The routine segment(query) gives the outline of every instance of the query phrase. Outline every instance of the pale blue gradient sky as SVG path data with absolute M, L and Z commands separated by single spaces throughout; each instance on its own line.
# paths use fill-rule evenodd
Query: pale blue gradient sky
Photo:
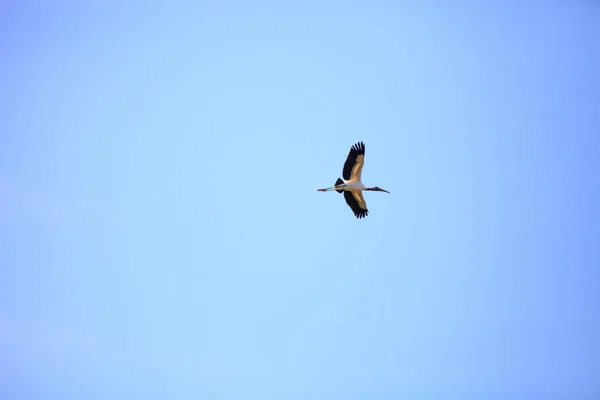
M 593 1 L 423 2 L 130 2 L 4 1 L 0 13 L 0 399 L 599 399 L 600 393 L 600 7 Z M 339 175 L 350 145 L 361 139 L 368 146 L 363 182 L 390 190 L 393 194 L 367 193 L 370 217 L 357 221 L 338 193 L 316 193 L 315 188 L 330 186 Z

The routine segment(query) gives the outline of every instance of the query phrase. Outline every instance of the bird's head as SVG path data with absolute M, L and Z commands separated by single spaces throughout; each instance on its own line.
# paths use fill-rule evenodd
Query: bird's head
M 368 188 L 365 190 L 374 191 L 378 191 L 385 192 L 389 194 L 390 192 L 384 189 L 377 187 L 371 187 L 373 188 Z

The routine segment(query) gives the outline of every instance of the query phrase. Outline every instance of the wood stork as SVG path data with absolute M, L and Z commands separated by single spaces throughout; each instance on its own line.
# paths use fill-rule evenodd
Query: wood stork
M 361 173 L 364 165 L 365 149 L 364 142 L 360 142 L 353 145 L 350 150 L 343 168 L 343 180 L 339 177 L 332 188 L 318 189 L 318 191 L 323 192 L 334 190 L 340 193 L 344 193 L 344 197 L 347 203 L 354 213 L 357 218 L 363 218 L 368 215 L 368 211 L 366 203 L 363 196 L 362 191 L 378 191 L 391 193 L 378 187 L 366 187 L 361 181 Z

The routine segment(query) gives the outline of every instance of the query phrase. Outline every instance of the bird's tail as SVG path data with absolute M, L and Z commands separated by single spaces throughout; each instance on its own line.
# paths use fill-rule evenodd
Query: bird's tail
M 344 183 L 344 181 L 340 178 L 339 177 L 335 183 L 334 187 Z M 339 193 L 343 193 L 343 190 L 335 190 Z

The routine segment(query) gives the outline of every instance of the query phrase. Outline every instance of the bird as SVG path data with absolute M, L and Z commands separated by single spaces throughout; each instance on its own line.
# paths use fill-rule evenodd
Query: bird
M 343 178 L 338 178 L 333 187 L 316 190 L 320 192 L 325 192 L 333 190 L 343 194 L 346 202 L 353 212 L 357 219 L 362 219 L 368 215 L 368 210 L 362 191 L 377 191 L 389 193 L 390 192 L 376 186 L 372 187 L 366 187 L 361 180 L 361 175 L 364 164 L 365 150 L 365 145 L 362 141 L 353 145 L 349 152 L 343 168 L 342 174 Z

